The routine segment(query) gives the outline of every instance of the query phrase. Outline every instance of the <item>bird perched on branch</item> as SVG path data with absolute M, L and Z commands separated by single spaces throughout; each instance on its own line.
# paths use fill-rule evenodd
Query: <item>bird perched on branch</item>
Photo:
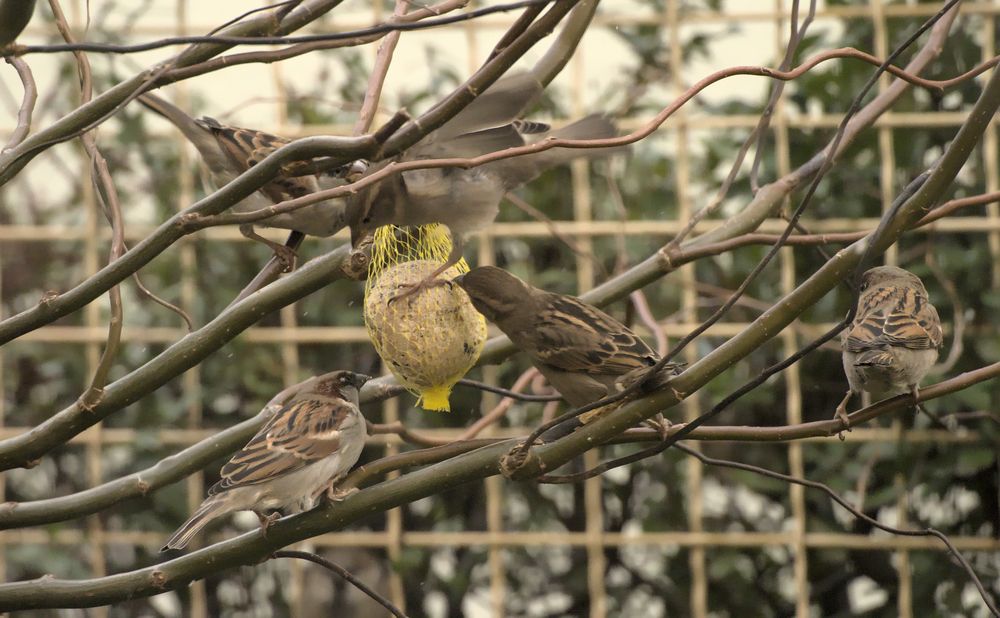
M 534 365 L 572 406 L 581 407 L 623 390 L 642 377 L 661 357 L 626 326 L 607 314 L 575 297 L 548 292 L 534 287 L 502 269 L 490 265 L 475 268 L 453 280 L 467 292 L 475 308 L 509 337 L 516 347 L 529 355 Z M 644 389 L 655 390 L 663 387 L 680 371 L 681 365 L 668 363 L 644 385 Z M 584 425 L 610 408 L 605 407 L 583 414 L 579 419 Z M 565 435 L 567 430 L 555 435 L 547 434 L 548 439 Z M 658 429 L 664 429 L 662 417 Z
M 451 231 L 452 249 L 446 262 L 432 274 L 396 298 L 413 294 L 423 287 L 442 282 L 435 278 L 460 261 L 467 236 L 491 224 L 498 213 L 500 202 L 505 194 L 531 180 L 549 168 L 581 156 L 606 156 L 622 148 L 581 149 L 553 148 L 542 152 L 495 161 L 471 168 L 451 167 L 404 171 L 363 189 L 351 197 L 348 209 L 353 241 L 357 242 L 381 226 L 389 224 L 404 226 L 443 223 Z M 517 118 L 540 94 L 543 86 L 530 72 L 502 77 L 451 120 L 398 157 L 369 168 L 368 175 L 394 162 L 444 158 L 471 158 L 552 138 L 581 139 L 609 138 L 618 135 L 614 124 L 604 116 L 592 115 L 553 132 L 543 123 L 521 121 Z
M 315 496 L 320 495 L 325 487 L 328 499 L 340 500 L 347 494 L 336 492 L 336 482 L 351 469 L 360 457 L 367 435 L 366 422 L 359 409 L 359 389 L 371 377 L 347 371 L 336 371 L 317 381 L 311 388 L 297 393 L 269 419 L 256 435 L 222 468 L 220 481 L 210 488 L 206 499 L 192 516 L 171 537 L 161 551 L 183 548 L 211 520 L 235 511 L 251 510 L 259 517 L 263 533 L 279 517 L 278 513 L 265 514 L 269 510 L 293 507 L 297 513 L 312 508 Z
M 842 335 L 842 359 L 850 389 L 836 409 L 836 416 L 849 426 L 846 406 L 852 396 L 865 390 L 880 399 L 909 392 L 916 398 L 918 384 L 936 361 L 943 337 L 940 319 L 921 280 L 915 275 L 901 268 L 889 266 L 881 266 L 866 271 L 863 276 L 856 315 L 851 325 Z
M 198 150 L 217 188 L 224 186 L 292 140 L 257 130 L 224 125 L 209 117 L 194 119 L 176 106 L 160 97 L 147 93 L 138 97 L 139 102 L 175 125 Z M 327 174 L 313 175 L 300 173 L 305 162 L 287 164 L 276 178 L 233 206 L 232 212 L 248 212 L 268 207 L 274 204 L 345 184 L 344 175 L 358 173 L 363 169 L 359 163 Z M 288 213 L 278 214 L 259 221 L 257 225 L 293 230 L 309 235 L 323 237 L 331 236 L 346 225 L 345 199 L 330 199 Z M 288 247 L 261 237 L 253 229 L 253 224 L 240 225 L 241 234 L 270 246 L 289 270 L 293 263 L 295 254 Z

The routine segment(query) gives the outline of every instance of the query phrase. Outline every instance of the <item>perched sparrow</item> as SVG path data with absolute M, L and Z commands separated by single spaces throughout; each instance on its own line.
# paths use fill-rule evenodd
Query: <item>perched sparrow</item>
M 221 480 L 209 489 L 207 498 L 189 520 L 174 533 L 161 551 L 183 548 L 211 520 L 234 511 L 251 510 L 259 517 L 263 531 L 279 517 L 278 512 L 266 516 L 266 511 L 292 506 L 297 513 L 312 508 L 315 496 L 325 487 L 330 500 L 343 498 L 334 489 L 336 482 L 351 469 L 360 457 L 367 435 L 366 423 L 358 407 L 358 389 L 371 377 L 346 371 L 337 371 L 318 381 L 311 389 L 298 393 L 275 413 L 243 449 L 234 455 L 221 471 Z
M 943 337 L 940 320 L 936 309 L 929 301 L 927 291 L 919 278 L 904 269 L 888 266 L 871 268 L 863 274 L 857 312 L 851 326 L 842 333 L 842 359 L 850 389 L 836 410 L 836 416 L 849 426 L 846 407 L 852 395 L 867 391 L 880 399 L 909 392 L 916 398 L 918 384 L 936 361 Z
M 137 98 L 141 103 L 174 124 L 198 150 L 210 172 L 214 185 L 222 187 L 281 147 L 289 143 L 289 139 L 256 130 L 227 126 L 209 117 L 194 119 L 173 104 L 155 95 L 147 93 Z M 297 168 L 306 164 L 293 163 L 286 166 L 281 175 L 232 207 L 233 212 L 247 212 L 267 207 L 284 200 L 301 197 L 320 190 L 346 184 L 342 177 L 347 171 L 360 172 L 358 167 L 336 171 L 328 175 L 294 175 Z M 324 237 L 331 236 L 345 226 L 345 200 L 332 199 L 305 207 L 294 212 L 275 215 L 260 221 L 258 225 L 294 230 L 310 235 Z M 240 229 L 244 236 L 268 244 L 289 268 L 294 258 L 292 251 L 283 245 L 265 239 L 254 232 L 252 224 L 243 224 Z
M 627 327 L 612 317 L 575 297 L 548 292 L 531 286 L 502 269 L 490 266 L 482 266 L 454 279 L 468 294 L 475 308 L 507 335 L 519 350 L 525 351 L 532 359 L 534 365 L 572 406 L 579 407 L 595 402 L 630 385 L 659 360 L 659 356 Z M 661 387 L 679 372 L 680 366 L 670 363 L 646 385 L 651 391 Z M 587 423 L 607 409 L 601 408 L 580 417 L 581 423 Z
M 396 298 L 411 294 L 431 282 L 461 259 L 466 238 L 472 233 L 486 227 L 495 220 L 501 199 L 509 191 L 531 180 L 547 169 L 577 157 L 609 155 L 620 148 L 584 149 L 556 148 L 533 154 L 501 160 L 472 168 L 440 168 L 409 171 L 394 175 L 361 191 L 350 199 L 349 217 L 354 242 L 370 234 L 375 228 L 389 224 L 406 226 L 439 223 L 447 225 L 452 235 L 452 249 L 447 262 L 432 274 Z M 398 160 L 403 161 L 438 158 L 469 158 L 518 146 L 552 137 L 574 139 L 608 138 L 617 135 L 615 127 L 607 118 L 597 115 L 589 116 L 559 130 L 549 132 L 546 124 L 514 120 L 541 91 L 541 84 L 529 74 L 516 74 L 499 80 L 453 119 L 406 151 Z M 386 161 L 370 169 L 370 174 L 392 162 Z

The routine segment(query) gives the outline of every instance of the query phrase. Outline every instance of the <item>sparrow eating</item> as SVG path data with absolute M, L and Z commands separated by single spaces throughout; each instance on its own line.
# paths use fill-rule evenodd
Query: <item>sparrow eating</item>
M 371 377 L 347 371 L 336 371 L 318 381 L 313 387 L 298 393 L 275 413 L 249 442 L 221 469 L 221 479 L 208 490 L 208 496 L 197 510 L 171 537 L 161 551 L 184 548 L 199 531 L 212 520 L 234 511 L 251 510 L 258 516 L 263 533 L 280 516 L 277 512 L 267 515 L 265 511 L 292 507 L 296 513 L 311 509 L 317 496 L 325 489 L 328 499 L 339 500 L 346 495 L 335 490 L 335 485 L 358 461 L 367 437 L 366 422 L 359 409 L 359 389 Z
M 846 406 L 852 396 L 866 390 L 879 400 L 908 392 L 917 398 L 917 386 L 936 361 L 943 337 L 940 319 L 921 280 L 915 275 L 901 268 L 889 266 L 881 266 L 866 271 L 862 277 L 860 293 L 856 315 L 849 328 L 842 333 L 842 360 L 850 389 L 836 409 L 836 417 L 849 427 Z
M 622 390 L 641 377 L 659 361 L 660 356 L 626 326 L 611 316 L 573 296 L 552 293 L 534 287 L 502 269 L 491 266 L 480 266 L 453 280 L 466 291 L 476 309 L 508 336 L 517 348 L 530 356 L 534 365 L 572 407 L 582 407 Z M 663 387 L 680 369 L 680 365 L 669 363 L 643 387 L 653 390 Z M 610 408 L 605 407 L 583 414 L 578 421 L 584 425 Z M 661 416 L 657 429 L 665 431 L 665 423 Z M 565 430 L 557 436 L 545 435 L 548 440 L 570 432 Z
M 440 222 L 450 229 L 452 248 L 447 260 L 435 272 L 395 298 L 408 296 L 427 286 L 446 283 L 436 278 L 460 261 L 467 237 L 490 225 L 498 214 L 500 202 L 506 193 L 528 182 L 549 168 L 581 156 L 605 156 L 621 148 L 580 149 L 554 148 L 542 152 L 500 160 L 471 168 L 451 167 L 404 171 L 363 189 L 349 199 L 348 209 L 353 243 L 357 242 L 382 225 L 413 226 Z M 609 138 L 618 135 L 615 125 L 603 115 L 591 115 L 561 129 L 550 131 L 547 124 L 516 119 L 541 94 L 542 86 L 529 72 L 502 77 L 456 116 L 395 159 L 383 161 L 368 170 L 371 174 L 396 161 L 447 158 L 470 158 L 552 138 L 581 139 Z

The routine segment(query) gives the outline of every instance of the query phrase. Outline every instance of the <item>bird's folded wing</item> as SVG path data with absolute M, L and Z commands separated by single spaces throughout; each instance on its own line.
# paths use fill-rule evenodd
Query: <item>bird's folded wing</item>
M 856 353 L 888 345 L 898 346 L 910 349 L 932 349 L 941 346 L 943 337 L 939 316 L 926 297 L 910 288 L 894 288 L 877 291 L 867 299 L 846 340 L 846 350 Z
M 290 404 L 277 413 L 267 425 L 239 452 L 222 468 L 220 481 L 209 490 L 209 495 L 235 487 L 258 484 L 295 471 L 330 456 L 340 447 L 342 430 L 357 422 L 352 407 L 347 402 L 325 399 L 301 399 Z
M 223 125 L 211 119 L 202 119 L 206 127 L 211 129 L 221 148 L 226 154 L 235 169 L 241 172 L 256 165 L 280 148 L 290 143 L 289 139 L 261 131 Z M 296 162 L 283 166 L 282 174 L 260 189 L 270 198 L 276 202 L 290 198 L 301 197 L 317 190 L 313 176 L 296 176 L 296 170 L 304 166 L 307 162 Z
M 626 327 L 609 316 L 572 298 L 554 296 L 536 323 L 535 355 L 544 363 L 568 372 L 582 372 L 603 375 L 620 375 L 640 367 L 647 367 L 656 362 L 656 355 L 647 345 Z

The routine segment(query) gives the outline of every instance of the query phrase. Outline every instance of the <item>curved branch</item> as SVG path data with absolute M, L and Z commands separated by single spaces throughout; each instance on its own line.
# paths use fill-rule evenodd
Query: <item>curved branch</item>
M 18 57 L 5 57 L 6 63 L 14 67 L 22 84 L 23 90 L 22 102 L 19 108 L 16 127 L 11 133 L 7 143 L 4 147 L 3 151 L 9 150 L 22 142 L 30 132 L 32 117 L 37 96 L 37 87 L 30 66 L 22 59 Z M 2 17 L 0 17 L 0 23 L 2 23 Z
M 88 103 L 78 107 L 48 127 L 39 131 L 14 148 L 0 154 L 0 185 L 5 184 L 31 160 L 46 148 L 72 138 L 113 113 L 120 105 L 153 85 L 149 81 L 165 66 L 184 67 L 204 61 L 232 47 L 218 42 L 191 46 L 160 66 L 145 70 L 114 86 Z M 275 30 L 280 33 L 291 32 L 317 19 L 339 4 L 343 0 L 304 0 L 296 9 L 286 16 L 276 28 L 273 17 L 269 14 L 261 14 L 226 29 L 227 34 L 243 36 L 256 36 L 270 33 Z
M 515 2 L 484 7 L 461 14 L 412 23 L 393 21 L 352 31 L 295 36 L 246 36 L 200 35 L 169 37 L 149 42 L 129 45 L 105 43 L 84 43 L 18 46 L 14 51 L 19 55 L 46 53 L 85 52 L 120 54 L 139 53 L 176 45 L 199 44 L 218 44 L 230 46 L 284 45 L 347 40 L 364 37 L 385 35 L 391 32 L 421 30 L 470 20 L 487 15 L 552 3 L 556 0 L 520 0 Z
M 349 253 L 345 246 L 303 264 L 298 271 L 228 308 L 199 330 L 187 335 L 155 358 L 126 376 L 107 386 L 100 401 L 86 409 L 76 402 L 25 433 L 0 442 L 0 469 L 31 465 L 34 460 L 116 411 L 154 390 L 198 363 L 266 315 L 284 306 L 291 299 L 301 298 L 342 277 L 342 264 Z
M 407 618 L 406 614 L 387 599 L 375 591 L 343 567 L 329 560 L 309 552 L 293 550 L 283 550 L 273 553 L 271 558 L 287 558 L 307 560 L 323 567 L 344 579 L 384 607 L 394 616 L 398 618 Z
M 267 64 L 282 61 L 315 51 L 362 45 L 377 40 L 383 34 L 377 34 L 350 40 L 322 41 L 310 43 L 305 43 L 275 50 L 248 52 L 231 54 L 181 68 L 172 69 L 164 73 L 157 82 L 159 86 L 170 84 L 221 69 L 244 64 L 259 63 Z M 387 23 L 402 22 L 411 22 L 446 13 L 466 5 L 468 0 L 443 0 L 435 5 L 419 7 L 401 17 L 392 16 Z M 538 5 L 539 10 L 544 6 Z

